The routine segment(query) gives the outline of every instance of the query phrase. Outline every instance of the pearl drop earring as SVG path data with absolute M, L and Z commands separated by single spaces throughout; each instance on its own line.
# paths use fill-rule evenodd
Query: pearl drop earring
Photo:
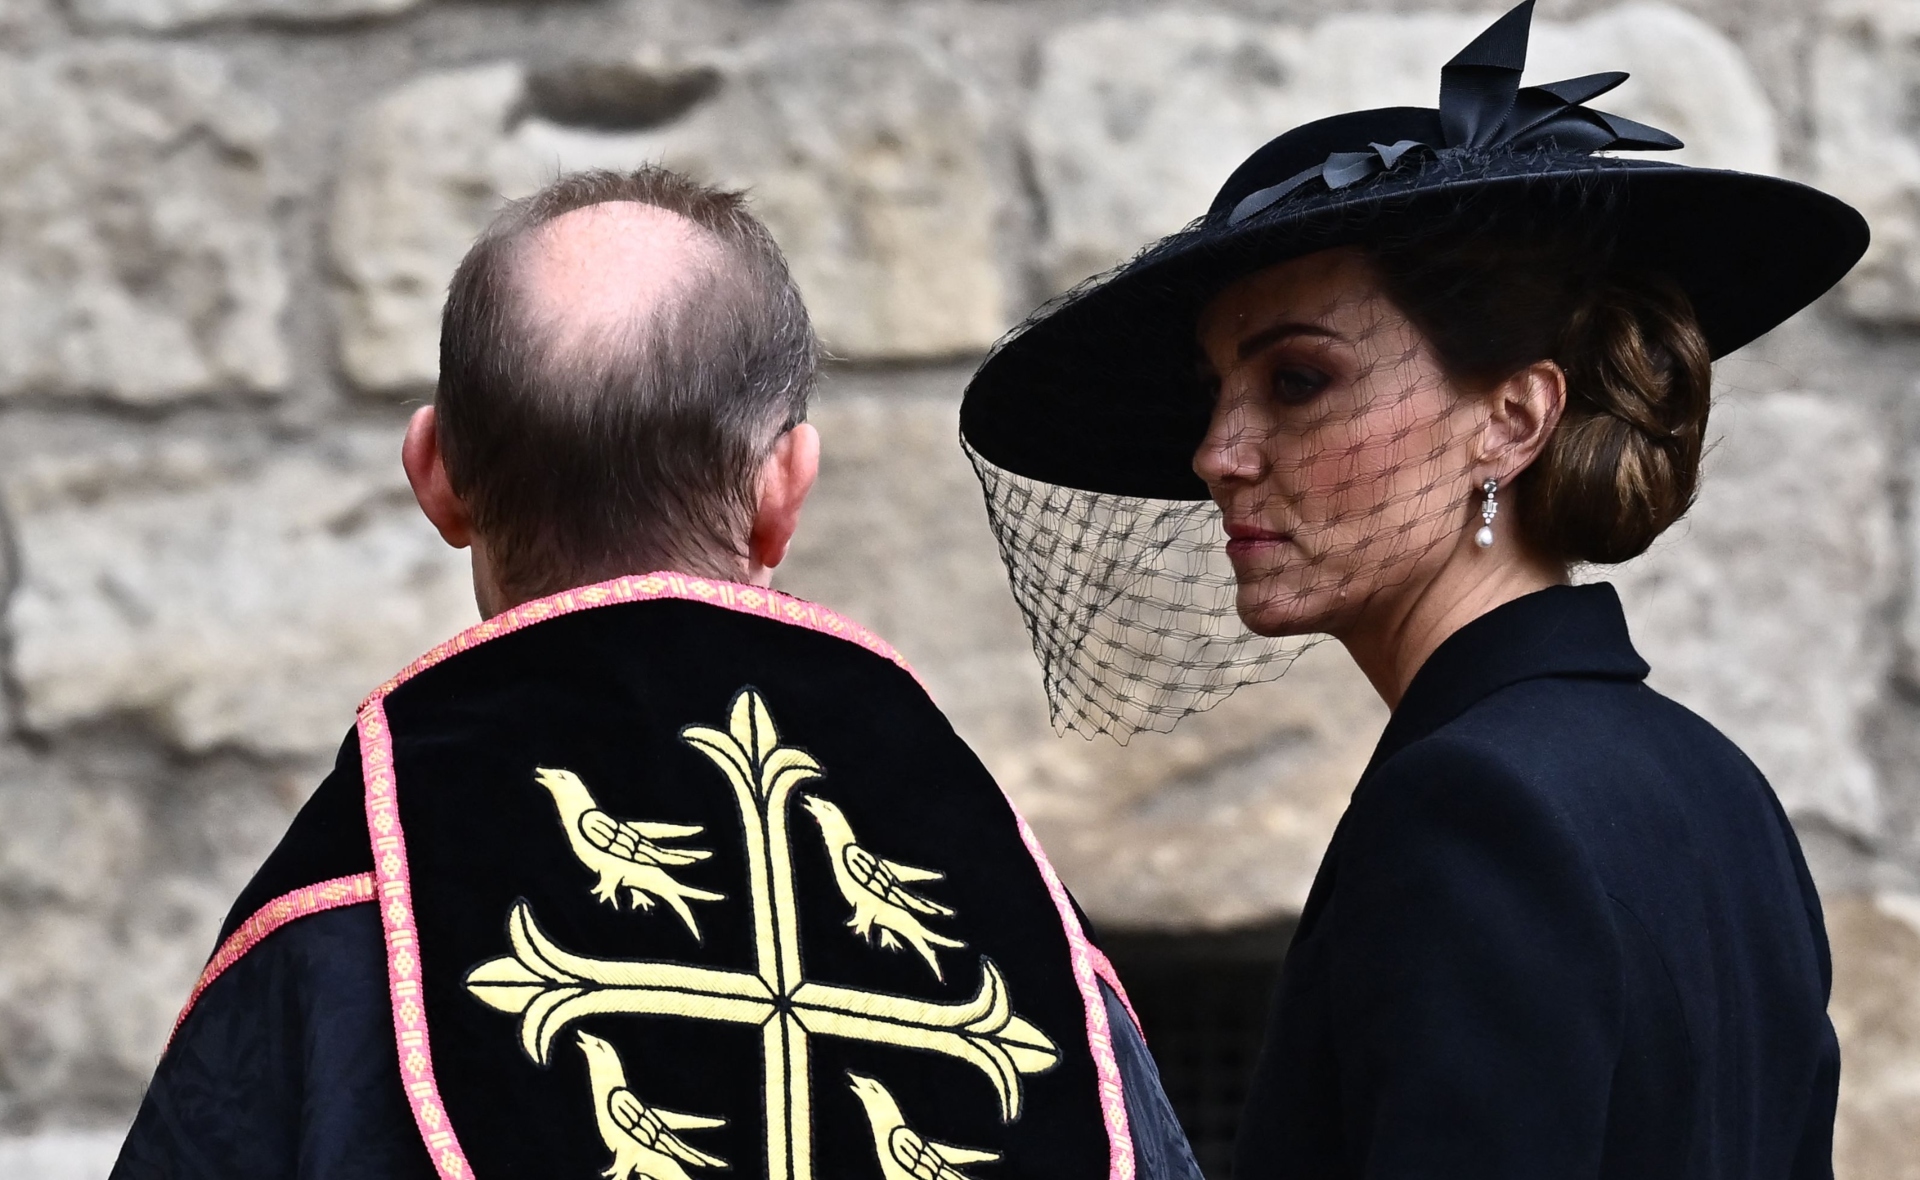
M 1497 479 L 1489 478 L 1482 484 L 1483 500 L 1481 511 L 1483 524 L 1475 534 L 1475 542 L 1482 549 L 1490 548 L 1495 540 L 1492 525 L 1498 511 L 1496 496 L 1499 484 Z

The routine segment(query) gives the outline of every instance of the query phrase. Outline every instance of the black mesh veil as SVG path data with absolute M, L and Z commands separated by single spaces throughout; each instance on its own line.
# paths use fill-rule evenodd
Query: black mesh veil
M 1236 613 L 1236 576 L 1227 559 L 1221 511 L 1210 501 L 1171 500 L 1090 492 L 1023 477 L 994 465 L 961 440 L 985 491 L 990 523 L 1039 661 L 1054 725 L 1090 737 L 1104 732 L 1124 742 L 1133 732 L 1168 730 L 1188 714 L 1209 708 L 1243 685 L 1278 677 L 1316 637 L 1273 639 L 1251 633 Z

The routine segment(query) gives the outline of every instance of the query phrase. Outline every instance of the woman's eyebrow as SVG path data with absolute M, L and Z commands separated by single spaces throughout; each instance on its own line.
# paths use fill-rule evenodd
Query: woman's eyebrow
M 1320 325 L 1300 322 L 1285 322 L 1268 327 L 1241 340 L 1236 349 L 1237 359 L 1243 361 L 1282 339 L 1304 335 L 1339 340 L 1346 340 L 1342 334 Z

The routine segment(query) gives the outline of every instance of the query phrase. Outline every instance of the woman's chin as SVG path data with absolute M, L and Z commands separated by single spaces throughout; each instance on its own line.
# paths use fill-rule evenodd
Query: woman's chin
M 1237 613 L 1249 630 L 1262 636 L 1278 638 L 1317 633 L 1324 630 L 1323 610 L 1316 605 L 1317 596 L 1274 577 L 1255 580 L 1241 579 L 1235 604 Z

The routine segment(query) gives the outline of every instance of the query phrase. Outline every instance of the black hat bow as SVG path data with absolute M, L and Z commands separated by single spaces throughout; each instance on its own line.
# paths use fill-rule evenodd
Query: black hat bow
M 1524 0 L 1451 59 L 1442 69 L 1439 114 L 1445 144 L 1439 147 L 1407 138 L 1391 144 L 1371 143 L 1366 151 L 1334 152 L 1323 162 L 1245 196 L 1230 211 L 1226 224 L 1235 227 L 1316 178 L 1335 191 L 1396 167 L 1408 156 L 1440 156 L 1497 148 L 1520 150 L 1545 146 L 1581 155 L 1606 150 L 1671 150 L 1684 146 L 1679 139 L 1661 130 L 1583 104 L 1625 82 L 1630 74 L 1613 70 L 1533 87 L 1518 86 L 1525 63 L 1534 0 Z

